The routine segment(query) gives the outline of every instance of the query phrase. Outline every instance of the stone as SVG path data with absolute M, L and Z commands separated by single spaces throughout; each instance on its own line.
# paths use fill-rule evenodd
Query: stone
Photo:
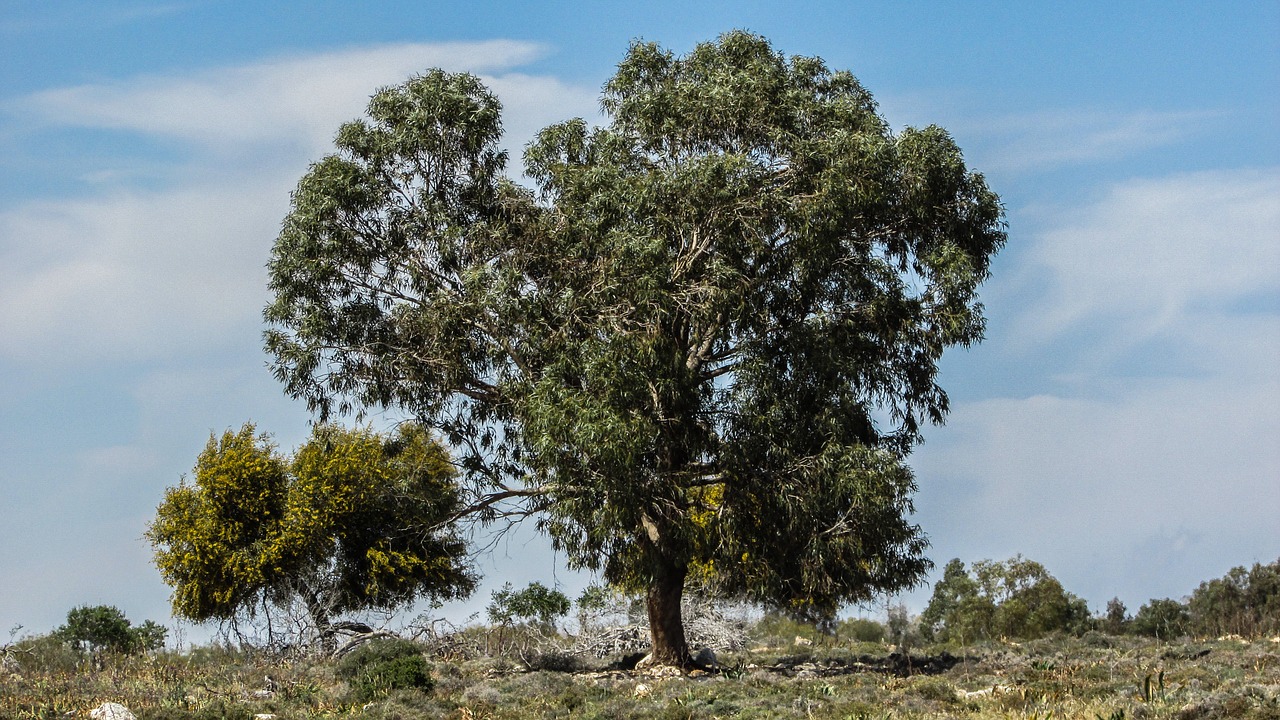
M 89 716 L 95 720 L 136 720 L 136 716 L 125 706 L 121 704 L 113 702 L 106 702 L 90 711 Z

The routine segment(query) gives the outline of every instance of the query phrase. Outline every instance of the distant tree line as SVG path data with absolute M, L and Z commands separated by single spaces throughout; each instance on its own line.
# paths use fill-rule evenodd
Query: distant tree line
M 977 561 L 968 570 L 958 558 L 948 562 L 919 621 L 921 634 L 928 640 L 960 643 L 1001 638 L 1031 639 L 1053 634 L 1082 634 L 1090 630 L 1158 638 L 1239 636 L 1256 637 L 1280 635 L 1280 562 L 1233 568 L 1224 577 L 1203 582 L 1185 601 L 1166 598 L 1149 600 L 1131 617 L 1122 601 L 1114 597 L 1100 616 L 1092 616 L 1084 600 L 1071 593 L 1040 564 L 1019 555 L 1003 562 Z

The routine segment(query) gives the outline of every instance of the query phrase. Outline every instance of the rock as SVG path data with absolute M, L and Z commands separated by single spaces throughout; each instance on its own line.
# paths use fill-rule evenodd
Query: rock
M 136 717 L 128 708 L 121 704 L 112 702 L 107 702 L 90 711 L 89 716 L 97 720 L 136 720 Z
M 807 638 L 800 636 L 796 636 L 794 640 L 794 646 L 813 646 L 813 641 Z
M 957 690 L 957 694 L 960 699 L 965 699 L 972 700 L 987 697 L 994 697 L 1007 694 L 1012 690 L 1009 686 L 1001 685 L 996 684 L 991 687 L 968 692 L 961 690 Z
M 651 693 L 651 689 L 647 684 L 640 683 L 635 686 L 633 692 L 633 697 L 640 698 L 646 697 Z

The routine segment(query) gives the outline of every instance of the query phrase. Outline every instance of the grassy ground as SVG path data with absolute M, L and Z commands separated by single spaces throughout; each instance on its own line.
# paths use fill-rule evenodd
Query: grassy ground
M 359 699 L 331 661 L 273 661 L 219 648 L 201 648 L 181 654 L 84 659 L 51 643 L 28 643 L 20 652 L 10 648 L 0 673 L 0 718 L 88 717 L 88 710 L 108 701 L 123 703 L 142 720 L 153 718 L 251 718 L 257 714 L 273 714 L 280 720 L 329 717 L 490 719 L 517 718 L 1089 718 L 1280 718 L 1280 643 L 1266 640 L 1167 643 L 1090 634 L 1083 638 L 1046 639 L 1022 644 L 998 643 L 970 647 L 916 648 L 911 654 L 918 657 L 947 651 L 962 659 L 941 674 L 900 676 L 884 671 L 891 648 L 871 643 L 836 643 L 759 649 L 720 657 L 723 673 L 666 675 L 610 670 L 553 654 L 532 663 L 557 669 L 532 671 L 519 661 L 489 658 L 431 660 L 432 690 L 387 690 Z

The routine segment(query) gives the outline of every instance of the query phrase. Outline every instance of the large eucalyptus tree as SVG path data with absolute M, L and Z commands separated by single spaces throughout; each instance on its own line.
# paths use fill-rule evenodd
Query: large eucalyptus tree
M 402 411 L 439 432 L 453 450 L 479 519 L 531 512 L 571 563 L 646 594 L 656 662 L 688 663 L 679 603 L 691 572 L 716 590 L 795 610 L 830 608 L 918 582 L 928 567 L 923 532 L 909 521 L 914 479 L 904 460 L 927 423 L 942 423 L 949 403 L 935 376 L 944 349 L 980 340 L 984 323 L 976 292 L 1005 237 L 1000 199 L 965 164 L 953 139 L 937 126 L 894 133 L 853 75 L 829 70 L 819 58 L 783 57 L 761 37 L 734 31 L 679 58 L 653 44 L 634 43 L 602 94 L 607 124 L 597 129 L 575 119 L 544 129 L 525 151 L 525 172 L 539 187 L 532 193 L 504 176 L 499 102 L 474 76 L 432 71 L 374 95 L 366 118 L 342 126 L 335 153 L 314 164 L 300 182 L 272 255 L 266 344 L 289 394 L 306 400 L 319 417 L 377 407 Z

